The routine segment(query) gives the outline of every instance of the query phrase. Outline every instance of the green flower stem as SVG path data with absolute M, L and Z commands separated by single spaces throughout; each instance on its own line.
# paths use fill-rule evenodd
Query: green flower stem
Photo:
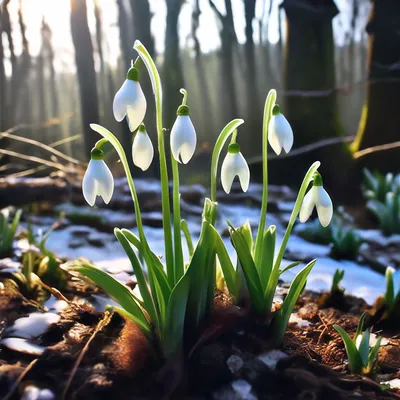
M 240 125 L 244 123 L 244 120 L 240 119 L 234 119 L 225 126 L 221 132 L 217 140 L 212 154 L 211 175 L 211 201 L 216 203 L 217 181 L 217 177 L 218 165 L 219 157 L 223 147 L 230 135 L 234 133 Z
M 181 94 L 183 94 L 183 98 L 181 106 L 182 105 L 186 105 L 187 103 L 187 91 L 183 88 L 181 88 L 180 91 Z
M 108 140 L 104 138 L 100 139 L 100 140 L 96 142 L 95 147 L 95 148 L 99 150 L 103 150 L 103 146 L 107 144 L 108 142 Z
M 184 233 L 187 244 L 189 255 L 191 258 L 194 252 L 194 248 L 193 243 L 189 230 L 186 220 L 182 219 L 181 222 L 181 229 L 183 232 Z
M 181 234 L 181 223 L 180 204 L 179 181 L 179 174 L 178 163 L 172 155 L 171 157 L 172 170 L 173 182 L 173 207 L 174 229 L 174 250 L 175 268 L 174 283 L 176 284 L 183 275 L 184 273 L 184 265 L 182 249 Z
M 147 68 L 152 84 L 153 91 L 155 96 L 157 130 L 158 142 L 158 148 L 160 164 L 161 193 L 162 201 L 162 216 L 164 232 L 165 250 L 167 272 L 168 280 L 172 286 L 174 283 L 175 272 L 171 224 L 170 212 L 171 213 L 169 194 L 168 174 L 165 151 L 162 121 L 162 89 L 160 77 L 158 71 L 154 62 L 144 45 L 137 39 L 133 47 L 138 53 Z
M 295 222 L 300 211 L 301 206 L 307 189 L 309 185 L 313 180 L 314 174 L 319 167 L 321 162 L 317 161 L 311 165 L 304 178 L 297 197 L 287 228 L 276 260 L 274 265 L 274 269 L 279 268 L 280 264 L 281 264 L 286 247 L 291 233 Z
M 266 99 L 264 110 L 263 123 L 262 151 L 263 155 L 263 189 L 261 211 L 258 229 L 256 237 L 254 258 L 256 266 L 259 271 L 261 270 L 262 241 L 265 228 L 265 223 L 267 211 L 268 199 L 268 127 L 272 114 L 272 110 L 275 104 L 277 94 L 275 89 L 270 90 Z

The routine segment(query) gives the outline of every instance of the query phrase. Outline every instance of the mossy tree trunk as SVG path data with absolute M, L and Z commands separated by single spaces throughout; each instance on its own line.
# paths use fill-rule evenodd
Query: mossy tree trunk
M 395 142 L 400 140 L 400 114 L 399 110 L 400 92 L 400 0 L 373 0 L 369 21 L 367 25 L 367 31 L 369 35 L 368 77 L 369 79 L 366 102 L 364 107 L 356 140 L 352 145 L 352 150 L 356 151 L 382 144 Z M 398 148 L 388 151 L 374 153 L 362 160 L 363 165 L 393 172 L 400 170 L 400 152 Z
M 283 112 L 290 122 L 295 135 L 294 148 L 301 147 L 324 139 L 341 137 L 343 132 L 339 116 L 335 87 L 335 74 L 334 43 L 332 19 L 339 12 L 333 0 L 285 0 L 282 5 L 286 13 L 287 35 L 285 54 L 285 68 L 284 72 L 285 88 L 288 93 Z M 336 198 L 346 202 L 351 201 L 351 197 L 354 193 L 353 170 L 353 164 L 351 154 L 347 144 L 323 148 L 311 154 L 321 160 L 322 164 L 320 169 L 327 185 L 335 194 Z M 298 180 L 305 172 L 314 159 L 310 159 L 310 155 L 306 154 L 302 157 L 293 157 L 291 162 L 287 163 L 290 168 L 290 175 Z M 282 101 L 278 97 L 278 103 Z M 300 171 L 300 177 L 296 172 Z
M 71 30 L 75 53 L 76 64 L 80 91 L 80 98 L 82 125 L 84 136 L 85 150 L 88 157 L 93 146 L 99 138 L 98 134 L 89 128 L 90 123 L 99 123 L 99 107 L 94 63 L 93 48 L 87 18 L 87 9 L 86 0 L 71 0 Z
M 182 0 L 166 0 L 167 8 L 164 61 L 163 70 L 163 84 L 165 92 L 165 96 L 164 107 L 166 128 L 170 129 L 176 117 L 176 111 L 181 102 L 182 95 L 179 93 L 180 88 L 184 87 L 184 81 L 180 51 L 179 46 L 180 42 L 179 40 L 178 25 L 179 17 L 183 2 Z

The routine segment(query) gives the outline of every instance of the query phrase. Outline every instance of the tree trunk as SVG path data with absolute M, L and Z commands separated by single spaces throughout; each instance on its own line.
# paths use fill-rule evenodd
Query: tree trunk
M 117 0 L 118 12 L 118 22 L 120 38 L 120 45 L 125 66 L 126 69 L 128 69 L 132 58 L 134 56 L 133 51 L 133 45 L 130 32 L 128 15 L 125 6 L 124 0 Z
M 7 101 L 8 95 L 6 73 L 5 75 L 4 52 L 3 43 L 2 39 L 3 31 L 3 17 L 1 7 L 0 10 L 0 86 L 1 90 L 0 101 L 0 131 L 5 131 L 7 128 Z
M 282 108 L 293 129 L 295 137 L 294 147 L 301 147 L 324 139 L 342 136 L 343 132 L 338 111 L 335 84 L 334 40 L 333 36 L 332 21 L 338 10 L 333 0 L 303 0 L 300 4 L 299 0 L 285 0 L 281 6 L 285 9 L 287 20 L 287 33 L 285 65 L 284 73 L 286 90 L 290 92 L 286 99 L 286 107 Z M 352 157 L 347 145 L 325 148 L 313 153 L 323 162 L 320 170 L 328 187 L 335 192 L 336 198 L 340 196 L 342 201 L 351 201 L 349 189 L 355 186 L 352 180 Z M 303 175 L 312 161 L 308 154 L 303 157 L 295 157 L 295 163 L 288 163 L 291 171 L 300 171 L 292 175 L 297 181 Z M 307 95 L 306 91 L 315 91 Z
M 152 56 L 155 54 L 154 41 L 153 37 L 151 33 L 151 23 L 152 15 L 150 9 L 149 0 L 130 0 L 131 7 L 132 11 L 133 27 L 133 40 L 139 39 L 144 45 Z M 132 44 L 133 47 L 133 41 Z
M 400 2 L 396 0 L 373 0 L 372 9 L 367 27 L 367 31 L 370 36 L 369 41 L 369 48 L 368 75 L 369 81 L 367 91 L 367 98 L 364 107 L 356 140 L 352 145 L 352 150 L 356 151 L 378 145 L 399 141 L 400 114 L 399 110 L 400 86 Z M 362 159 L 363 164 L 368 163 L 368 167 L 373 167 L 395 172 L 399 170 L 399 162 L 400 152 L 398 148 L 388 151 L 375 153 Z
M 90 151 L 99 138 L 98 134 L 91 129 L 89 123 L 99 123 L 99 109 L 96 82 L 96 74 L 94 65 L 93 48 L 87 18 L 87 11 L 86 0 L 71 0 L 71 29 L 72 37 L 75 49 L 75 55 L 80 93 L 82 126 L 84 133 L 84 138 L 86 154 L 89 156 Z
M 176 117 L 176 111 L 181 102 L 182 95 L 179 93 L 180 88 L 184 87 L 184 81 L 179 44 L 178 22 L 182 4 L 182 0 L 166 0 L 167 10 L 165 44 L 165 49 L 163 71 L 163 81 L 165 92 L 165 97 L 164 106 L 165 116 L 164 120 L 167 128 L 171 128 Z

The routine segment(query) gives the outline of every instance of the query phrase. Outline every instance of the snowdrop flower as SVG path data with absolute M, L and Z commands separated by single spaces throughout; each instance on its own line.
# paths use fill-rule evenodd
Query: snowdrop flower
M 317 210 L 318 217 L 322 226 L 324 227 L 328 226 L 331 221 L 333 214 L 333 205 L 329 195 L 325 190 L 322 185 L 322 178 L 320 174 L 316 173 L 314 177 L 313 186 L 309 191 L 304 198 L 300 211 L 300 222 L 306 222 L 309 218 L 315 206 Z
M 224 191 L 229 194 L 231 189 L 232 184 L 235 176 L 238 176 L 241 186 L 243 191 L 246 192 L 248 189 L 250 178 L 250 173 L 248 165 L 245 159 L 240 151 L 240 146 L 235 143 L 229 145 L 227 154 L 223 162 L 221 170 L 221 181 Z
M 285 117 L 281 114 L 279 105 L 275 105 L 272 112 L 272 116 L 269 123 L 268 130 L 268 139 L 269 143 L 276 154 L 280 155 L 283 147 L 286 153 L 289 153 L 293 145 L 294 138 L 292 129 L 289 123 Z
M 101 196 L 106 204 L 108 204 L 112 196 L 114 188 L 114 180 L 112 175 L 104 160 L 104 154 L 102 150 L 94 148 L 91 153 L 91 159 L 83 179 L 82 187 L 84 198 L 91 207 L 95 204 L 96 196 Z
M 171 130 L 170 143 L 172 154 L 176 161 L 186 164 L 190 161 L 194 153 L 197 141 L 197 138 L 195 129 L 189 115 L 190 113 L 189 108 L 186 104 L 187 93 L 185 89 L 181 89 L 181 91 L 184 95 L 183 104 L 177 109 L 177 118 Z
M 119 90 L 114 97 L 113 106 L 113 111 L 115 119 L 120 123 L 126 115 L 131 133 L 135 131 L 143 121 L 146 112 L 147 104 L 146 100 L 139 82 L 139 72 L 137 68 L 131 67 L 128 72 L 126 79 Z
M 132 149 L 132 153 L 133 163 L 144 171 L 148 169 L 153 159 L 154 151 L 152 143 L 146 131 L 145 125 L 141 123 L 133 141 Z

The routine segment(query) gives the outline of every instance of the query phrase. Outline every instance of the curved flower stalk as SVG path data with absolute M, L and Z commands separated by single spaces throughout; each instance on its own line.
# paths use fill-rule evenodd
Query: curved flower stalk
M 82 186 L 83 195 L 85 199 L 90 206 L 94 206 L 97 195 L 101 197 L 107 205 L 111 200 L 114 189 L 114 180 L 111 172 L 104 161 L 104 152 L 98 148 L 94 148 L 91 152 L 91 159 L 83 179 Z
M 132 66 L 127 73 L 126 79 L 114 97 L 113 106 L 113 111 L 115 119 L 120 123 L 126 115 L 131 132 L 135 131 L 143 121 L 147 107 L 147 103 L 139 81 L 140 74 L 138 69 L 134 66 Z
M 250 178 L 250 171 L 247 163 L 245 159 L 240 151 L 240 147 L 237 143 L 233 143 L 229 145 L 228 152 L 223 162 L 221 169 L 221 181 L 224 191 L 229 194 L 231 189 L 232 184 L 235 176 L 238 176 L 243 192 L 245 192 L 248 190 Z
M 184 95 L 182 103 L 177 112 L 177 118 L 171 130 L 170 142 L 172 154 L 175 160 L 180 163 L 187 164 L 192 157 L 195 151 L 197 140 L 196 132 L 190 117 L 190 108 L 186 105 L 187 97 L 187 93 L 185 89 L 181 89 L 181 93 Z
M 135 165 L 145 171 L 149 168 L 154 156 L 154 149 L 151 141 L 148 135 L 144 124 L 141 124 L 134 138 L 132 146 L 132 157 L 134 165 Z
M 292 128 L 286 118 L 281 114 L 279 105 L 275 105 L 272 111 L 272 116 L 269 122 L 269 126 L 268 128 L 269 132 L 268 139 L 269 143 L 276 154 L 280 156 L 282 149 L 284 149 L 286 153 L 289 153 L 293 145 L 294 140 Z
M 322 226 L 324 227 L 328 226 L 332 219 L 333 213 L 333 206 L 332 201 L 328 194 L 325 190 L 322 185 L 322 178 L 320 174 L 316 173 L 314 177 L 313 186 L 309 191 L 304 198 L 301 208 L 300 213 L 300 222 L 306 222 L 309 218 L 315 206 L 317 210 L 318 217 Z

